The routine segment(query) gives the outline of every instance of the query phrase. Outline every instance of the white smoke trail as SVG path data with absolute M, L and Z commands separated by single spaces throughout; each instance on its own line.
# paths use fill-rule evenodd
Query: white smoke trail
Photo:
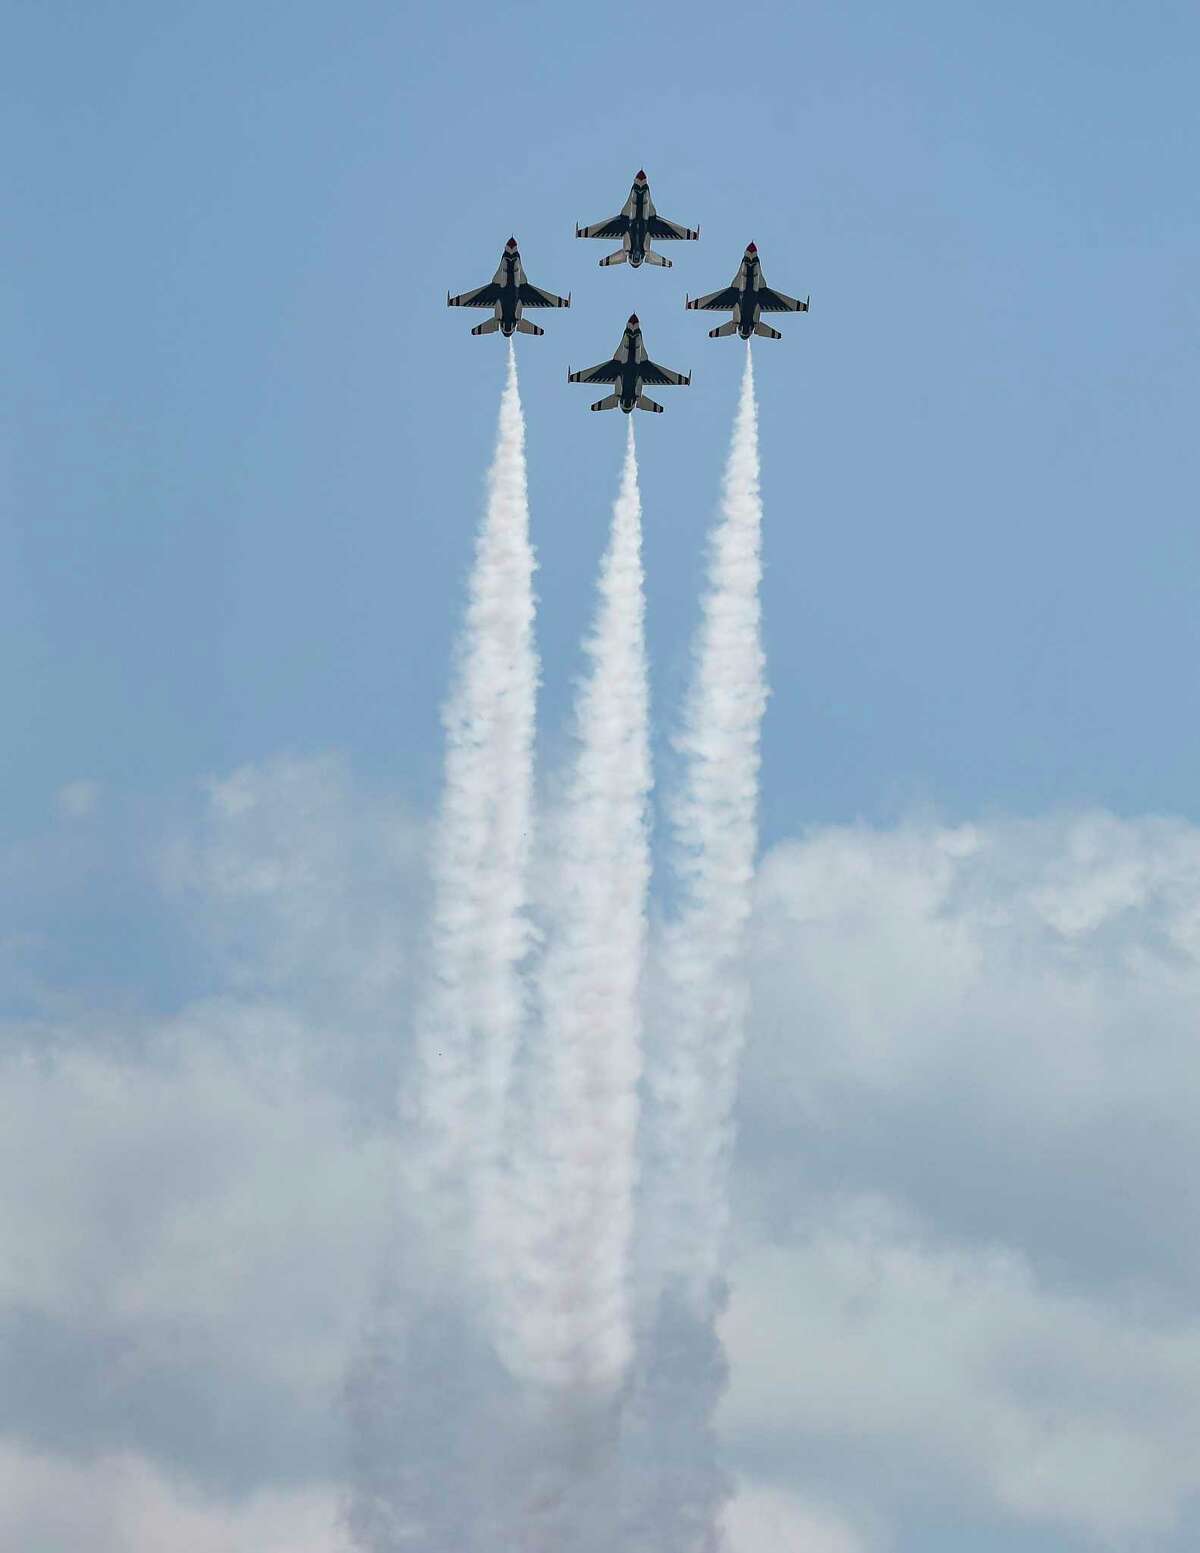
M 533 741 L 538 667 L 533 639 L 534 606 L 523 422 L 514 352 L 511 342 L 487 503 L 476 545 L 465 624 L 457 651 L 455 682 L 443 714 L 446 736 L 444 792 L 435 848 L 430 988 L 416 1019 L 416 1066 L 411 1101 L 418 1125 L 419 1147 L 413 1152 L 412 1194 L 439 1231 L 469 1215 L 477 1228 L 493 1192 L 514 1053 L 526 1013 L 522 965 L 529 952 L 528 877 L 532 832 Z
M 444 711 L 446 742 L 444 789 L 433 854 L 433 902 L 428 986 L 416 1009 L 413 1062 L 401 1106 L 406 1123 L 397 1242 L 370 1336 L 349 1383 L 355 1484 L 346 1514 L 357 1545 L 377 1553 L 434 1553 L 470 1546 L 487 1508 L 480 1465 L 483 1442 L 495 1434 L 498 1381 L 486 1336 L 482 1226 L 491 1220 L 510 1073 L 525 1011 L 522 965 L 530 949 L 527 891 L 531 839 L 534 715 L 538 672 L 532 632 L 534 609 L 522 409 L 511 342 L 485 514 L 478 534 L 452 690 Z
M 663 1018 L 648 1070 L 649 1114 L 645 1147 L 647 1180 L 638 1254 L 645 1300 L 633 1438 L 642 1469 L 630 1540 L 651 1542 L 658 1553 L 694 1553 L 719 1546 L 718 1515 L 727 1490 L 716 1460 L 711 1417 L 725 1380 L 724 1360 L 714 1326 L 723 1301 L 728 1215 L 728 1174 L 739 1063 L 745 1037 L 748 997 L 743 957 L 756 852 L 760 729 L 766 697 L 760 627 L 761 517 L 756 400 L 749 350 L 724 482 L 721 515 L 710 545 L 708 581 L 694 658 L 694 671 L 678 744 L 686 762 L 683 790 L 673 810 L 674 843 L 682 897 L 678 913 L 665 932 L 662 969 Z
M 632 422 L 608 548 L 602 564 L 595 629 L 587 645 L 590 667 L 576 706 L 577 752 L 556 837 L 556 889 L 539 986 L 543 1020 L 529 1120 L 531 1142 L 519 1172 L 528 1232 L 522 1274 L 514 1280 L 509 1359 L 542 1401 L 535 1434 L 538 1469 L 522 1539 L 528 1548 L 611 1548 L 616 1525 L 612 1496 L 617 1444 L 616 1405 L 632 1356 L 631 1262 L 636 1161 L 637 1092 L 641 1068 L 641 996 L 649 872 L 647 805 L 650 777 L 640 502 Z

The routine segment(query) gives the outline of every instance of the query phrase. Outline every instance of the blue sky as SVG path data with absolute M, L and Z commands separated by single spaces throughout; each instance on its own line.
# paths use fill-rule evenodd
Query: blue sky
M 443 293 L 488 279 L 502 241 L 515 230 L 534 280 L 576 297 L 541 340 L 520 341 L 540 579 L 546 737 L 562 723 L 617 466 L 620 427 L 591 417 L 564 372 L 608 352 L 634 306 L 655 355 L 697 376 L 641 434 L 655 690 L 663 730 L 682 686 L 701 556 L 733 408 L 740 344 L 709 341 L 682 295 L 726 283 L 751 237 L 774 284 L 813 296 L 813 312 L 758 349 L 768 527 L 767 637 L 774 693 L 766 731 L 765 812 L 768 840 L 813 820 L 888 816 L 917 805 L 954 815 L 1098 801 L 1122 810 L 1196 810 L 1197 490 L 1196 81 L 1200 24 L 1185 5 L 935 5 L 481 7 L 265 5 L 12 5 L 4 86 L 6 253 L 0 288 L 4 350 L 1 688 L 11 712 L 5 825 L 27 831 L 60 783 L 85 775 L 143 803 L 266 752 L 338 748 L 425 804 L 436 790 L 439 701 L 497 403 L 504 349 L 442 306 Z M 576 243 L 572 225 L 615 209 L 642 164 L 664 213 L 704 228 L 669 271 L 598 271 L 599 244 Z

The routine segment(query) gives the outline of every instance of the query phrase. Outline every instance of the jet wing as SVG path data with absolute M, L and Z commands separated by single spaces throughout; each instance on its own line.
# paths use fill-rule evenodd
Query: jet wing
M 691 373 L 685 375 L 664 367 L 648 359 L 640 363 L 638 370 L 643 382 L 653 386 L 687 386 L 691 380 Z
M 699 229 L 690 229 L 682 225 L 667 220 L 655 214 L 647 222 L 647 233 L 653 240 L 696 240 L 699 236 Z
M 499 297 L 501 289 L 497 283 L 493 282 L 482 287 L 453 297 L 448 294 L 447 305 L 454 307 L 478 307 L 493 306 Z
M 570 297 L 563 298 L 524 281 L 518 288 L 517 294 L 522 305 L 527 308 L 570 307 Z
M 622 213 L 594 224 L 576 228 L 576 236 L 584 238 L 609 238 L 613 239 L 623 237 L 629 226 L 628 214 Z
M 688 300 L 685 307 L 692 309 L 725 311 L 734 308 L 738 302 L 741 293 L 736 287 L 731 286 L 698 298 Z
M 808 300 L 801 301 L 767 287 L 760 287 L 754 295 L 763 312 L 795 312 L 808 310 Z
M 608 360 L 588 369 L 568 374 L 568 382 L 597 383 L 614 383 L 621 378 L 623 371 L 623 364 L 613 360 Z

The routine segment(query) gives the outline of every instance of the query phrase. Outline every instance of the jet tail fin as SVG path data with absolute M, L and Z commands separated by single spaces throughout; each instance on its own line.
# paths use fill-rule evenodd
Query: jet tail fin
M 620 402 L 619 395 L 612 394 L 594 403 L 590 407 L 592 411 L 603 411 L 617 408 Z
M 521 317 L 516 323 L 515 327 L 517 332 L 533 335 L 544 335 L 544 329 L 528 320 Z
M 495 317 L 490 317 L 480 324 L 474 327 L 470 331 L 472 335 L 480 335 L 489 334 L 498 331 L 500 327 L 500 323 L 499 319 Z
M 757 336 L 774 339 L 778 339 L 782 338 L 781 333 L 770 326 L 765 324 L 760 321 L 755 323 L 754 328 L 754 334 Z
M 647 249 L 644 255 L 644 262 L 648 264 L 655 265 L 668 268 L 673 266 L 673 262 L 654 251 Z
M 709 337 L 713 338 L 724 337 L 734 334 L 737 330 L 738 324 L 736 319 L 731 319 L 722 325 L 709 331 Z
M 663 406 L 645 395 L 639 394 L 636 403 L 638 409 L 654 413 L 663 413 Z
M 626 250 L 623 248 L 603 258 L 599 262 L 599 267 L 604 267 L 626 263 L 629 255 Z

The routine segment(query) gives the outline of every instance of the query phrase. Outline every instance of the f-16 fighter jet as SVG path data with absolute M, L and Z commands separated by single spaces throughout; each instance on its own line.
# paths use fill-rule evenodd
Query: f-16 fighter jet
M 545 330 L 521 317 L 523 308 L 570 307 L 570 294 L 566 299 L 530 284 L 525 277 L 515 237 L 510 237 L 504 248 L 498 269 L 490 284 L 456 296 L 447 295 L 447 306 L 494 307 L 494 316 L 469 331 L 475 336 L 499 331 L 507 338 L 516 332 L 533 335 L 543 335 Z
M 622 248 L 598 261 L 601 267 L 629 262 L 632 267 L 639 267 L 643 262 L 670 268 L 673 262 L 651 251 L 651 240 L 694 240 L 699 238 L 699 229 L 690 229 L 657 216 L 644 171 L 639 169 L 622 212 L 608 219 L 585 227 L 576 226 L 576 237 L 622 240 Z
M 810 299 L 799 300 L 765 286 L 755 243 L 751 242 L 747 247 L 740 267 L 729 287 L 704 296 L 686 301 L 686 308 L 719 311 L 732 311 L 734 315 L 729 322 L 709 331 L 711 337 L 721 337 L 737 333 L 747 342 L 753 335 L 776 339 L 782 337 L 778 331 L 760 321 L 760 312 L 808 312 Z
M 641 385 L 664 386 L 689 386 L 692 374 L 684 375 L 650 361 L 646 354 L 637 314 L 630 316 L 621 341 L 612 359 L 580 372 L 568 372 L 568 382 L 619 384 L 619 391 L 590 405 L 593 412 L 619 408 L 628 415 L 634 408 L 661 414 L 664 407 L 641 393 Z

